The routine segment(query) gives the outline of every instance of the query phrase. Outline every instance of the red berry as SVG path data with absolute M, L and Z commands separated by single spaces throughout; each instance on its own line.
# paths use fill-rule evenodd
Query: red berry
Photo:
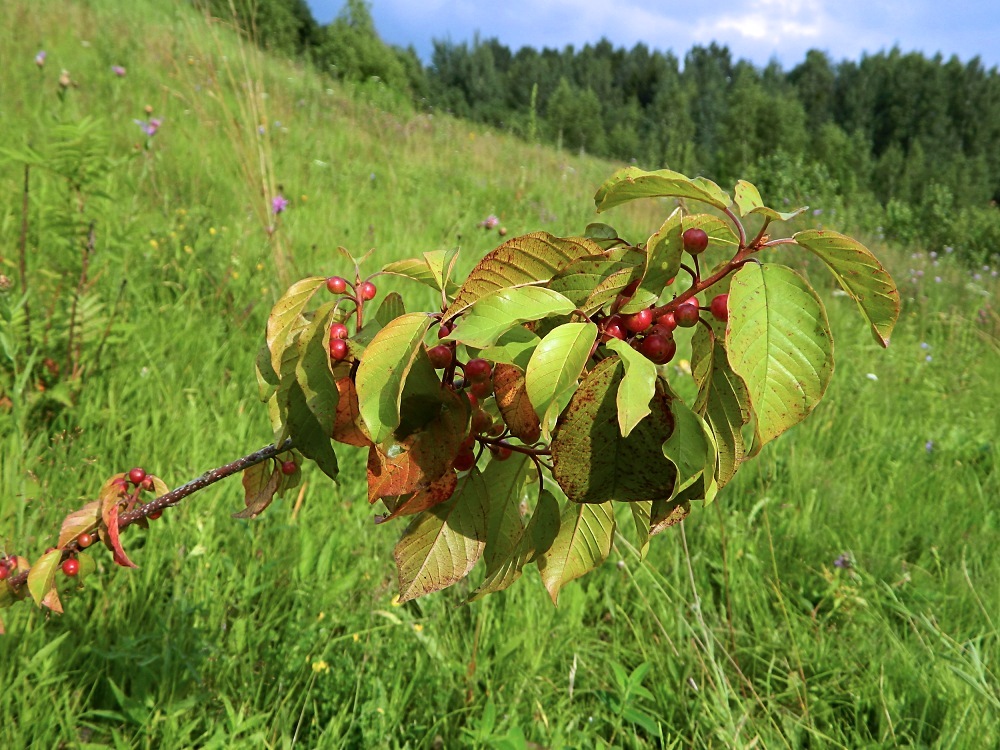
M 346 325 L 342 323 L 335 323 L 331 325 L 329 336 L 330 340 L 341 339 L 348 339 L 349 333 Z
M 296 462 L 293 460 L 284 461 L 281 465 L 281 470 L 284 475 L 291 475 L 295 473 L 298 469 Z
M 503 461 L 508 459 L 512 454 L 512 449 L 505 445 L 501 445 L 493 449 L 493 455 L 496 460 Z
M 326 283 L 327 289 L 334 294 L 340 294 L 344 293 L 347 287 L 347 283 L 345 279 L 337 276 L 327 278 Z
M 708 247 L 709 239 L 707 234 L 702 228 L 690 228 L 683 233 L 683 241 L 684 249 L 692 255 L 696 255 L 702 252 Z
M 493 419 L 488 413 L 481 409 L 473 413 L 471 421 L 471 430 L 472 434 L 481 434 L 487 432 L 493 425 Z
M 453 463 L 453 467 L 460 472 L 467 471 L 475 465 L 476 459 L 474 451 L 470 448 L 463 448 L 457 455 Z
M 453 356 L 451 347 L 442 344 L 430 348 L 426 351 L 432 365 L 435 369 L 443 369 L 452 364 Z
M 443 339 L 447 337 L 452 331 L 454 327 L 446 323 L 442 323 L 438 330 L 438 338 Z
M 657 334 L 652 334 L 644 337 L 639 351 L 650 360 L 656 364 L 664 364 L 672 359 L 677 349 L 676 344 L 672 338 L 668 338 Z
M 489 380 L 473 381 L 470 387 L 470 389 L 473 395 L 480 399 L 488 398 L 489 396 L 493 394 L 493 385 Z
M 377 288 L 372 282 L 366 281 L 361 284 L 358 291 L 361 299 L 368 301 L 373 299 L 377 293 Z
M 10 574 L 10 568 L 6 564 L 4 560 L 4 564 L 0 564 L 0 580 L 6 579 Z
M 148 515 L 147 518 L 154 521 L 159 519 L 162 515 L 162 509 L 153 512 Z
M 695 304 L 685 302 L 678 307 L 675 312 L 675 318 L 678 325 L 687 328 L 697 325 L 700 315 L 699 307 Z
M 148 476 L 143 480 L 141 484 L 141 488 L 146 491 L 150 491 L 154 489 L 154 485 L 152 477 Z
M 671 331 L 675 330 L 677 327 L 677 323 L 673 312 L 667 312 L 660 316 L 656 320 L 656 324 L 665 328 Z
M 604 332 L 605 340 L 612 338 L 623 340 L 626 338 L 626 333 L 622 326 L 618 324 L 605 325 Z
M 75 577 L 79 572 L 80 568 L 80 564 L 78 560 L 74 558 L 69 558 L 62 563 L 62 570 L 64 574 L 71 577 Z
M 473 381 L 484 381 L 490 379 L 492 372 L 492 367 L 488 361 L 480 358 L 469 360 L 464 369 L 466 377 Z
M 473 411 L 477 409 L 479 405 L 478 399 L 476 395 L 472 392 L 468 392 L 467 395 L 470 405 L 470 406 Z
M 139 466 L 129 471 L 128 476 L 129 480 L 135 485 L 140 485 L 147 476 L 145 470 Z
M 710 311 L 715 318 L 721 321 L 728 321 L 728 294 L 720 294 L 713 298 L 710 304 Z
M 342 361 L 348 356 L 348 344 L 342 339 L 334 339 L 329 342 L 329 349 L 331 358 L 335 361 Z
M 85 532 L 80 534 L 77 538 L 77 544 L 79 548 L 84 549 L 90 546 L 94 543 L 95 539 L 94 535 L 87 532 Z
M 673 329 L 660 324 L 655 324 L 647 333 L 647 335 L 658 335 L 668 339 L 673 339 Z
M 634 333 L 638 333 L 644 331 L 652 324 L 653 316 L 651 309 L 646 308 L 626 317 L 624 324 L 626 329 Z

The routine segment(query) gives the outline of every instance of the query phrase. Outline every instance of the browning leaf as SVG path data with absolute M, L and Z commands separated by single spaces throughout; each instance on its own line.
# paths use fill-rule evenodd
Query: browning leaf
M 357 394 L 353 380 L 349 377 L 341 377 L 336 383 L 339 394 L 332 437 L 339 442 L 358 447 L 367 447 L 373 445 L 363 429 Z
M 62 524 L 57 544 L 58 548 L 63 549 L 80 534 L 95 529 L 101 518 L 101 501 L 91 501 L 81 508 L 67 515 Z
M 495 399 L 504 421 L 513 435 L 528 445 L 535 443 L 541 436 L 540 421 L 528 397 L 523 373 L 517 366 L 501 363 L 496 363 L 493 370 L 493 380 L 495 391 Z
M 389 497 L 381 498 L 390 512 L 384 516 L 376 516 L 376 523 L 383 523 L 405 515 L 413 515 L 436 506 L 446 501 L 453 495 L 458 483 L 458 477 L 455 471 L 451 470 L 432 483 L 424 490 L 408 495 L 395 498 Z
M 246 469 L 243 473 L 242 482 L 245 492 L 244 502 L 247 508 L 231 515 L 235 518 L 255 518 L 267 508 L 273 500 L 281 482 L 282 474 L 280 467 L 270 462 L 265 462 Z

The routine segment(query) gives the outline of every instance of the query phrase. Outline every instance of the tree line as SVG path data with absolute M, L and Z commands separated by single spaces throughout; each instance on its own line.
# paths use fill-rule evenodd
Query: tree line
M 336 19 L 324 27 L 316 23 L 303 0 L 236 0 L 263 45 L 305 57 L 336 78 L 356 82 L 376 79 L 408 96 L 418 108 L 449 113 L 517 133 L 522 137 L 652 168 L 666 167 L 688 174 L 702 174 L 726 185 L 741 176 L 756 180 L 762 189 L 793 201 L 815 200 L 817 195 L 792 194 L 794 184 L 844 206 L 876 200 L 887 212 L 876 220 L 888 234 L 934 246 L 954 236 L 954 217 L 964 209 L 975 210 L 974 256 L 987 256 L 1000 242 L 1000 74 L 976 58 L 967 61 L 893 49 L 837 62 L 821 51 L 810 50 L 803 61 L 786 71 L 775 60 L 762 68 L 734 56 L 725 45 L 694 46 L 681 57 L 640 44 L 626 50 L 606 40 L 578 47 L 512 50 L 494 38 L 458 42 L 435 40 L 430 64 L 424 65 L 414 50 L 387 45 L 378 37 L 367 0 L 348 0 Z M 913 236 L 913 219 L 939 214 L 939 225 Z M 211 0 L 215 13 L 228 12 L 230 0 Z

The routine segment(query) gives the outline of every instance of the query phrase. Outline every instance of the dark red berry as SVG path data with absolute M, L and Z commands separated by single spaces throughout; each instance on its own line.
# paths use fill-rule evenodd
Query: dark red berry
M 470 389 L 473 395 L 480 399 L 488 398 L 489 396 L 493 394 L 493 384 L 488 380 L 473 381 L 470 386 Z
M 475 465 L 476 461 L 475 452 L 471 449 L 461 449 L 453 463 L 453 467 L 460 472 L 467 471 Z
M 668 339 L 673 339 L 673 329 L 658 323 L 647 332 L 647 335 L 658 335 Z
M 78 560 L 74 558 L 69 558 L 62 563 L 62 570 L 64 574 L 71 577 L 75 577 L 79 572 L 80 568 L 80 564 Z
M 0 564 L 0 580 L 4 580 L 10 575 L 11 569 L 6 565 L 4 560 L 4 564 Z
M 284 475 L 291 475 L 295 473 L 298 469 L 296 462 L 293 460 L 284 461 L 281 465 L 281 470 Z
M 508 459 L 512 454 L 512 449 L 505 445 L 501 445 L 493 449 L 493 455 L 496 460 L 503 461 Z
M 697 325 L 700 315 L 699 307 L 695 304 L 689 303 L 684 303 L 677 308 L 675 312 L 675 318 L 678 325 L 687 328 Z
M 443 369 L 452 364 L 453 356 L 451 347 L 442 344 L 430 348 L 426 351 L 432 365 L 435 369 Z
M 713 298 L 710 304 L 710 311 L 715 318 L 721 321 L 728 321 L 728 294 L 720 294 Z
M 493 424 L 493 419 L 488 413 L 481 409 L 473 413 L 471 420 L 471 430 L 472 434 L 481 434 L 487 432 Z
M 331 340 L 340 339 L 348 339 L 349 333 L 346 325 L 342 323 L 335 323 L 331 325 L 329 337 Z
M 677 323 L 673 312 L 668 312 L 659 316 L 656 320 L 656 325 L 662 326 L 670 331 L 677 329 Z
M 467 395 L 470 405 L 470 406 L 473 411 L 477 409 L 479 405 L 478 399 L 476 395 L 470 391 Z
M 663 364 L 669 361 L 673 357 L 676 352 L 676 344 L 672 338 L 668 338 L 657 334 L 651 334 L 643 338 L 639 351 L 650 360 L 656 364 Z
M 438 330 L 438 338 L 443 339 L 447 337 L 452 332 L 453 326 L 446 323 L 442 323 Z
M 344 293 L 347 287 L 347 283 L 345 279 L 337 276 L 327 278 L 326 283 L 327 289 L 334 294 L 340 294 Z
M 653 317 L 652 309 L 646 308 L 626 317 L 624 324 L 626 329 L 634 333 L 639 333 L 649 328 L 652 323 Z
M 154 489 L 154 485 L 152 477 L 148 476 L 143 480 L 141 484 L 141 488 L 146 491 L 150 491 Z
M 626 338 L 626 333 L 622 326 L 618 324 L 605 325 L 604 332 L 605 340 L 612 338 L 614 338 L 622 340 Z
M 95 540 L 95 538 L 93 534 L 86 532 L 80 534 L 77 538 L 77 544 L 80 549 L 85 549 L 93 544 Z
M 140 467 L 136 467 L 129 471 L 128 476 L 129 480 L 135 485 L 140 485 L 146 477 L 146 471 Z
M 469 360 L 464 369 L 466 377 L 473 381 L 484 381 L 489 379 L 492 374 L 492 367 L 488 361 L 480 358 Z
M 329 348 L 331 359 L 335 361 L 342 361 L 347 357 L 348 351 L 348 344 L 342 339 L 334 339 L 329 342 Z
M 159 519 L 162 515 L 163 510 L 158 510 L 148 514 L 147 518 L 154 521 Z
M 692 255 L 696 255 L 702 252 L 707 248 L 709 241 L 707 233 L 702 228 L 690 228 L 683 233 L 683 241 L 684 249 Z
M 358 291 L 360 298 L 367 301 L 373 299 L 377 293 L 377 288 L 372 282 L 366 281 L 361 284 Z

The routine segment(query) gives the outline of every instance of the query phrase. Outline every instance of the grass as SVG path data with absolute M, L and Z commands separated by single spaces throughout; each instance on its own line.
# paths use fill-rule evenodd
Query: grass
M 875 246 L 903 288 L 904 314 L 888 352 L 878 349 L 847 299 L 835 295 L 818 269 L 803 261 L 827 302 L 837 342 L 837 371 L 827 398 L 811 417 L 751 462 L 715 503 L 655 540 L 645 563 L 620 538 L 607 565 L 566 589 L 554 609 L 534 573 L 504 593 L 464 607 L 466 586 L 395 607 L 392 549 L 401 527 L 376 528 L 363 495 L 363 457 L 344 451 L 340 485 L 309 471 L 300 496 L 279 501 L 255 522 L 232 521 L 242 493 L 234 480 L 205 492 L 124 541 L 140 569 L 118 570 L 107 559 L 57 618 L 24 604 L 2 612 L 7 631 L 0 643 L 0 747 L 527 747 L 887 747 L 980 748 L 1000 745 L 998 508 L 998 332 L 995 279 L 975 279 L 957 263 Z M 144 2 L 14 2 L 0 36 L 5 105 L 0 114 L 1 143 L 45 148 L 55 123 L 97 117 L 96 143 L 119 162 L 100 177 L 83 218 L 98 221 L 87 292 L 112 326 L 100 360 L 94 354 L 106 326 L 85 341 L 86 372 L 72 408 L 52 408 L 47 421 L 28 408 L 30 386 L 0 412 L 0 547 L 38 556 L 64 513 L 93 496 L 106 476 L 141 463 L 174 485 L 268 442 L 269 428 L 251 374 L 267 311 L 288 277 L 346 272 L 337 244 L 357 253 L 375 247 L 372 265 L 460 243 L 466 268 L 500 240 L 475 225 L 495 212 L 512 235 L 536 229 L 572 235 L 594 219 L 591 194 L 615 165 L 543 149 L 445 117 L 413 113 L 382 88 L 337 88 L 294 64 L 248 56 L 245 68 L 259 87 L 241 91 L 241 50 L 224 30 L 211 30 L 184 8 Z M 29 261 L 35 326 L 49 318 L 54 352 L 79 270 L 80 247 L 60 241 L 60 213 L 73 212 L 62 181 L 35 171 Z M 16 279 L 22 171 L 15 161 L 0 166 L 0 272 Z M 609 219 L 628 237 L 651 232 L 661 206 L 616 211 Z M 280 187 L 293 202 L 271 239 L 264 230 L 268 193 Z M 135 123 L 148 103 L 164 125 L 146 147 Z M 55 78 L 64 66 L 79 84 L 60 98 Z M 44 71 L 31 62 L 39 47 L 49 51 Z M 128 67 L 124 80 L 110 74 L 112 63 Z M 379 290 L 416 291 L 388 280 Z M 225 63 L 234 65 L 237 90 L 228 83 Z

